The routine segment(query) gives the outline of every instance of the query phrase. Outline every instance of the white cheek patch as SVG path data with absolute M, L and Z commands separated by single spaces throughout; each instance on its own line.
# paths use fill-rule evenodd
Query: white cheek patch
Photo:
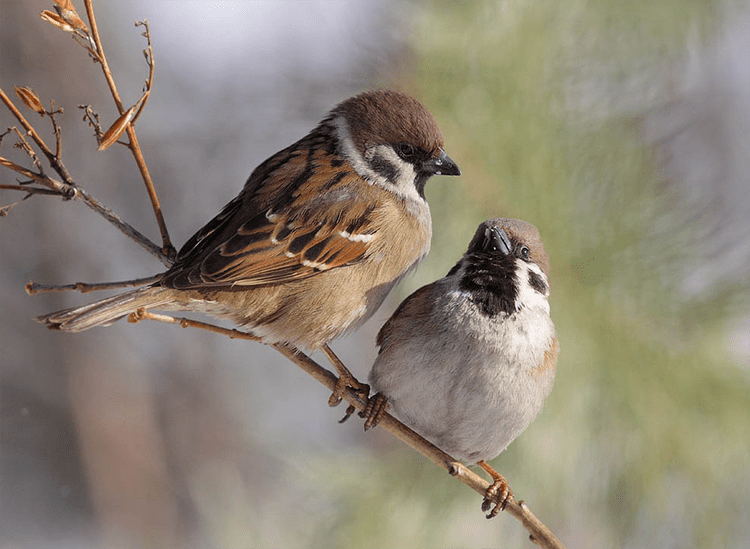
M 341 151 L 358 174 L 369 183 L 378 185 L 404 198 L 424 202 L 424 199 L 420 196 L 415 187 L 416 173 L 413 165 L 401 159 L 390 145 L 379 145 L 366 152 L 367 159 L 362 156 L 355 146 L 348 124 L 343 116 L 339 115 L 332 120 L 341 149 Z M 389 181 L 370 166 L 369 161 L 377 155 L 394 166 L 398 174 L 396 181 Z
M 417 191 L 415 186 L 416 172 L 412 164 L 401 159 L 392 147 L 388 145 L 379 145 L 367 153 L 368 159 L 373 159 L 376 155 L 393 166 L 398 174 L 395 181 L 389 181 L 379 174 L 376 183 L 392 191 L 401 196 L 415 200 L 422 200 Z
M 527 308 L 537 308 L 549 313 L 550 309 L 547 297 L 547 293 L 542 294 L 530 285 L 529 278 L 529 272 L 532 272 L 540 278 L 549 288 L 547 278 L 539 266 L 533 263 L 528 263 L 519 259 L 515 261 L 517 266 L 516 275 L 516 282 L 518 290 L 518 296 L 516 302 L 516 309 Z

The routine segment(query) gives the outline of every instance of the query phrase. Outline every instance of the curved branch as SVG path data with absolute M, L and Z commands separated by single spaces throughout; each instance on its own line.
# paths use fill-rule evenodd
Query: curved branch
M 484 497 L 490 483 L 425 439 L 385 411 L 378 425 L 417 451 L 460 481 Z M 560 541 L 531 511 L 523 501 L 516 501 L 511 495 L 507 502 L 504 510 L 520 521 L 530 534 L 530 540 L 539 546 L 551 549 L 565 549 Z M 235 329 L 228 329 L 202 322 L 160 314 L 151 313 L 144 309 L 140 309 L 128 317 L 128 322 L 137 322 L 141 320 L 151 320 L 176 324 L 184 328 L 198 328 L 235 338 L 256 341 L 262 341 L 258 336 Z M 338 380 L 335 375 L 294 347 L 283 343 L 276 343 L 271 346 L 333 392 Z M 367 401 L 354 391 L 347 387 L 343 395 L 344 399 L 361 412 L 365 409 Z

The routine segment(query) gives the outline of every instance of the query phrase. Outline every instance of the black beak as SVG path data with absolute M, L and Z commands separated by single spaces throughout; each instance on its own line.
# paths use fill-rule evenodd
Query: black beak
M 436 158 L 431 158 L 422 163 L 422 171 L 430 175 L 460 176 L 461 172 L 458 166 L 444 151 L 440 150 L 440 154 Z
M 485 229 L 483 245 L 484 250 L 499 251 L 505 255 L 509 255 L 511 253 L 512 245 L 505 231 L 496 227 L 489 227 Z

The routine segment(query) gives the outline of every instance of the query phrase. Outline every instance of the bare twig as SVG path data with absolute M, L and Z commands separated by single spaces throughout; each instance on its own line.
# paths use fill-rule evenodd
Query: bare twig
M 0 207 L 0 217 L 4 217 L 8 215 L 11 210 L 16 206 L 27 199 L 32 196 L 33 193 L 29 193 L 19 200 L 10 204 Z
M 148 20 L 144 19 L 144 20 L 135 22 L 135 27 L 144 26 L 144 32 L 141 34 L 146 38 L 147 44 L 147 48 L 143 50 L 143 54 L 149 69 L 149 74 L 144 86 L 144 98 L 139 107 L 132 121 L 132 124 L 136 124 L 135 123 L 144 109 L 151 90 L 152 89 L 155 66 L 155 64 Z
M 63 184 L 45 175 L 31 171 L 5 159 L 0 156 L 0 165 L 4 166 L 30 178 L 33 182 L 45 185 L 46 189 L 41 189 L 37 187 L 31 187 L 24 185 L 1 185 L 0 189 L 26 192 L 31 194 L 57 195 L 67 200 L 72 199 L 82 202 L 113 225 L 123 233 L 163 263 L 167 267 L 171 266 L 172 262 L 163 252 L 161 248 L 90 195 L 80 187 Z
M 61 160 L 52 152 L 33 127 L 25 118 L 1 88 L 0 89 L 0 99 L 12 113 L 46 157 L 48 161 L 53 168 L 60 176 L 67 185 L 76 186 L 66 169 Z
M 55 117 L 56 114 L 63 114 L 63 109 L 54 109 L 54 100 L 51 100 L 50 110 L 45 112 L 50 118 L 53 128 L 53 132 L 55 136 L 56 144 L 55 158 L 61 158 L 62 154 L 62 141 L 60 129 Z
M 0 184 L 0 189 L 7 190 L 11 190 L 25 192 L 29 194 L 36 194 L 51 195 L 60 196 L 60 192 L 49 189 L 43 188 L 32 187 L 25 185 L 14 185 Z
M 129 140 L 129 147 L 138 167 L 147 190 L 162 238 L 162 253 L 172 260 L 176 255 L 176 251 L 171 242 L 156 191 L 136 136 L 135 130 L 131 122 L 126 129 Z M 126 111 L 121 100 L 104 52 L 95 17 L 92 0 L 84 0 L 84 3 L 91 29 L 91 36 L 95 45 L 97 56 L 112 96 L 120 115 L 123 115 Z M 149 82 L 153 79 L 150 73 Z
M 250 333 L 234 329 L 229 329 L 206 323 L 186 318 L 179 318 L 161 314 L 151 313 L 144 308 L 140 308 L 128 316 L 128 322 L 136 323 L 142 320 L 150 320 L 168 323 L 177 324 L 184 328 L 192 327 L 206 330 L 215 333 L 225 335 L 232 339 L 241 339 L 260 342 L 261 338 Z
M 484 497 L 489 487 L 490 483 L 409 428 L 385 411 L 378 425 L 416 450 L 463 483 Z M 505 511 L 520 520 L 529 533 L 531 541 L 540 546 L 551 549 L 564 549 L 564 545 L 531 511 L 523 501 L 517 501 L 511 496 L 507 501 Z M 244 339 L 254 341 L 262 341 L 258 336 L 235 329 L 229 329 L 185 318 L 179 318 L 166 315 L 151 313 L 144 309 L 140 309 L 128 317 L 129 321 L 151 320 L 176 324 L 185 328 L 192 327 L 206 330 L 236 339 Z M 294 347 L 283 343 L 271 345 L 279 352 L 332 391 L 336 386 L 338 378 L 331 372 Z M 368 403 L 360 394 L 347 387 L 342 396 L 358 410 L 363 411 Z
M 43 168 L 32 148 L 21 132 L 14 128 L 9 129 L 18 135 L 20 146 L 31 158 L 35 166 L 39 169 L 38 173 L 22 167 L 0 156 L 0 165 L 9 168 L 50 189 L 53 193 L 30 191 L 36 194 L 57 194 L 66 199 L 74 199 L 82 202 L 112 224 L 127 236 L 136 242 L 167 266 L 172 266 L 172 257 L 149 239 L 106 207 L 75 183 L 67 171 L 61 159 L 52 152 L 33 127 L 16 107 L 0 87 L 0 98 L 26 131 L 26 133 L 42 151 L 53 169 L 59 174 L 63 182 L 58 181 L 44 174 Z M 5 186 L 9 190 L 21 190 L 16 186 Z M 61 144 L 57 147 L 61 150 Z
M 14 144 L 14 147 L 23 150 L 31 160 L 34 167 L 38 170 L 40 175 L 44 177 L 44 168 L 41 162 L 35 152 L 22 133 L 15 126 L 8 129 L 8 132 L 15 133 L 18 138 L 18 142 Z
M 0 217 L 4 217 L 16 206 L 36 194 L 51 195 L 59 195 L 61 194 L 50 189 L 33 187 L 26 185 L 12 185 L 0 184 L 0 189 L 21 191 L 27 193 L 24 197 L 17 201 L 0 207 Z M 0 159 L 0 163 L 4 165 L 1 161 L 5 159 Z M 11 169 L 15 169 L 12 166 Z M 15 165 L 14 166 L 21 168 Z
M 96 139 L 99 144 L 103 137 L 103 131 L 102 131 L 99 119 L 99 115 L 92 109 L 90 105 L 78 105 L 78 108 L 84 111 L 83 120 L 88 123 L 89 126 L 94 129 Z
M 163 263 L 167 267 L 171 266 L 172 261 L 166 257 L 161 249 L 149 239 L 79 187 L 67 186 L 51 178 L 32 172 L 12 163 L 2 164 L 29 177 L 34 181 L 45 185 L 50 189 L 42 189 L 19 185 L 7 185 L 3 184 L 0 188 L 7 190 L 23 191 L 33 194 L 58 195 L 65 199 L 71 199 L 80 201 L 93 210 Z
M 74 198 L 81 201 L 116 227 L 127 236 L 133 240 L 168 267 L 172 265 L 173 261 L 169 256 L 167 256 L 163 249 L 158 246 L 132 226 L 123 220 L 108 208 L 95 199 L 85 191 L 79 187 L 76 192 Z
M 38 174 L 5 158 L 0 157 L 0 165 L 7 168 L 17 172 L 31 179 L 35 179 L 41 174 Z M 5 185 L 0 188 L 11 190 L 28 190 L 22 186 L 21 187 L 13 185 Z M 48 193 L 51 194 L 59 194 L 57 193 Z
M 33 282 L 29 282 L 25 287 L 27 294 L 32 295 L 39 293 L 69 291 L 77 291 L 83 293 L 128 287 L 139 286 L 155 282 L 160 278 L 158 275 L 148 277 L 123 281 L 99 283 L 92 283 L 78 282 L 64 285 L 48 284 L 42 284 Z

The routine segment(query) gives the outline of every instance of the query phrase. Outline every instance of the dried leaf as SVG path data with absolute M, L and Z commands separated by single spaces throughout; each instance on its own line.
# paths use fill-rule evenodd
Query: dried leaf
M 75 32 L 75 29 L 57 14 L 48 10 L 43 10 L 40 15 L 42 19 L 49 22 L 55 26 L 67 32 Z
M 73 5 L 71 0 L 53 0 L 56 5 L 63 9 L 75 11 L 75 9 Z
M 55 0 L 55 8 L 62 19 L 76 29 L 86 31 L 87 27 L 86 26 L 77 13 L 71 0 Z
M 24 104 L 30 109 L 42 115 L 46 112 L 37 94 L 31 89 L 27 87 L 22 87 L 14 86 L 14 91 Z
M 137 105 L 134 105 L 118 118 L 104 134 L 97 151 L 102 151 L 108 149 L 126 130 L 135 112 Z
M 12 162 L 5 158 L 1 157 L 0 158 L 0 165 L 5 167 L 10 168 L 15 165 L 16 164 Z

